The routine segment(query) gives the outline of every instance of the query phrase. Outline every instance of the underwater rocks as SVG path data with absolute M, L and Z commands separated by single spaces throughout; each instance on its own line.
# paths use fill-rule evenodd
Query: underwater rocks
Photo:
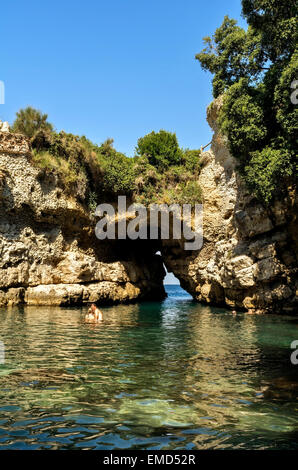
M 0 376 L 0 388 L 9 388 L 22 387 L 42 388 L 50 386 L 56 386 L 68 383 L 72 384 L 77 382 L 81 382 L 87 380 L 85 375 L 70 374 L 63 369 L 53 368 L 28 368 L 30 369 L 17 370 L 13 371 L 8 374 L 4 374 Z

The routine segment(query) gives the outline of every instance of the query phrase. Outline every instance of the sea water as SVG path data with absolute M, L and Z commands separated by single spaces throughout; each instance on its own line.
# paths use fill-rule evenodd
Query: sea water
M 298 449 L 298 366 L 291 363 L 291 343 L 298 338 L 298 318 L 277 315 L 257 316 L 240 313 L 234 316 L 229 310 L 197 304 L 178 286 L 166 286 L 168 297 L 165 301 L 103 307 L 104 322 L 97 325 L 83 323 L 86 308 L 18 307 L 0 309 L 0 339 L 5 345 L 5 363 L 0 365 L 0 449 L 241 449 Z

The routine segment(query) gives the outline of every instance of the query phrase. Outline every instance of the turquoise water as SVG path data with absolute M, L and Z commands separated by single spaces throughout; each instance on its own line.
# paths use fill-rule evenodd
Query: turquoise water
M 0 340 L 4 342 L 6 350 L 6 363 L 0 366 L 0 449 L 266 449 L 298 449 L 298 367 L 290 364 L 291 342 L 298 339 L 298 317 L 254 316 L 241 313 L 235 317 L 226 309 L 212 308 L 194 303 L 188 295 L 177 286 L 167 286 L 169 297 L 163 302 L 103 308 L 105 322 L 101 325 L 84 324 L 85 309 L 34 307 L 0 309 Z

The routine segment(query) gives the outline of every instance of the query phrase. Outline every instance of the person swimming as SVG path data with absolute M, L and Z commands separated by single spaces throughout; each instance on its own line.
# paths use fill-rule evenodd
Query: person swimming
M 95 304 L 92 304 L 88 311 L 87 315 L 85 316 L 85 320 L 86 322 L 95 323 L 100 322 L 103 320 L 103 316 L 101 311 L 97 308 Z

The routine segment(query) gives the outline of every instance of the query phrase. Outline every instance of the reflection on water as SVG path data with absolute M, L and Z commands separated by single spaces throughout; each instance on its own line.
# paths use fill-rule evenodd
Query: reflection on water
M 0 449 L 72 449 L 118 449 L 131 448 L 152 449 L 241 448 L 251 449 L 276 448 L 297 449 L 298 425 L 298 367 L 290 364 L 291 342 L 298 339 L 298 320 L 293 317 L 233 315 L 228 311 L 195 304 L 180 288 L 170 286 L 168 299 L 163 302 L 104 308 L 104 324 L 93 325 L 84 323 L 85 310 L 76 308 L 34 307 L 0 309 L 0 338 L 6 345 L 6 363 L 0 366 Z

